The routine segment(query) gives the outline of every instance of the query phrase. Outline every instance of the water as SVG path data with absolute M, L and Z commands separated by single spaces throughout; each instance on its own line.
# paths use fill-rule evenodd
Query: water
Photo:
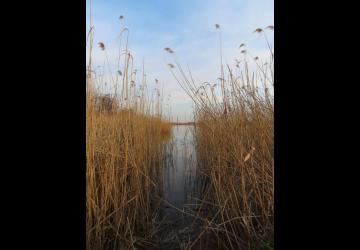
M 175 126 L 172 131 L 173 136 L 173 140 L 168 143 L 167 154 L 172 155 L 167 161 L 166 167 L 164 170 L 164 198 L 173 205 L 183 210 L 184 204 L 190 201 L 190 196 L 191 196 L 194 184 L 196 171 L 196 155 L 194 147 L 192 130 L 192 126 Z M 172 209 L 168 212 L 171 213 Z
M 193 130 L 193 126 L 189 125 L 179 125 L 172 128 L 172 139 L 167 142 L 166 149 L 166 163 L 163 171 L 162 182 L 162 197 L 163 201 L 161 206 L 160 213 L 161 218 L 165 226 L 163 232 L 163 240 L 166 241 L 180 242 L 186 240 L 191 240 L 197 236 L 199 227 L 199 222 L 194 219 L 193 212 L 196 207 L 196 199 L 199 195 L 196 189 L 198 179 L 197 174 L 196 153 L 194 145 Z

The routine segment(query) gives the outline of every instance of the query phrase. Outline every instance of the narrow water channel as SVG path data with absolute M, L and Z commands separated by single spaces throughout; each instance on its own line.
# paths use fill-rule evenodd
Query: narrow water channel
M 178 125 L 172 127 L 172 138 L 167 142 L 166 149 L 166 163 L 163 171 L 162 182 L 162 197 L 163 201 L 160 210 L 160 215 L 163 222 L 164 228 L 162 237 L 165 242 L 181 243 L 193 241 L 198 235 L 200 228 L 199 222 L 193 216 L 197 201 L 196 198 L 200 196 L 197 187 L 197 182 L 198 178 L 196 154 L 194 142 L 193 131 L 194 127 L 191 125 Z

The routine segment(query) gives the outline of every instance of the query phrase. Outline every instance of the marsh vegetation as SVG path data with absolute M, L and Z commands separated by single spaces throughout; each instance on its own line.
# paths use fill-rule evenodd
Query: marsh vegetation
M 269 49 L 269 54 L 265 61 L 251 55 L 244 43 L 239 46 L 239 56 L 234 67 L 223 63 L 221 48 L 221 27 L 216 23 L 214 32 L 218 32 L 220 45 L 219 78 L 211 82 L 195 83 L 190 73 L 185 73 L 173 49 L 165 48 L 170 57 L 168 67 L 177 82 L 195 103 L 194 123 L 180 126 L 172 125 L 170 120 L 162 111 L 163 101 L 160 87 L 151 92 L 147 87 L 144 67 L 138 71 L 133 68 L 134 58 L 127 45 L 129 30 L 124 27 L 119 33 L 124 42 L 120 47 L 115 67 L 110 67 L 105 42 L 93 43 L 94 28 L 91 22 L 87 40 L 88 57 L 86 80 L 87 101 L 86 106 L 86 231 L 87 249 L 273 249 L 274 177 L 274 106 L 273 96 L 274 76 L 273 64 L 274 58 L 272 46 L 265 33 L 273 31 L 273 25 L 253 32 L 263 37 Z M 105 53 L 103 71 L 110 71 L 111 92 L 92 63 L 92 52 L 95 48 Z

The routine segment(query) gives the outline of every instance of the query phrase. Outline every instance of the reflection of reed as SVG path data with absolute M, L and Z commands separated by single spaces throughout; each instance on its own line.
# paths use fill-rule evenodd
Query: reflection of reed
M 159 195 L 169 201 L 173 199 L 177 201 L 177 205 L 181 205 L 187 201 L 188 196 L 190 196 L 195 185 L 194 184 L 196 172 L 196 160 L 193 142 L 192 133 L 187 128 L 184 132 L 177 127 L 173 127 L 173 137 L 163 146 L 166 147 L 163 162 L 164 164 L 163 169 L 163 173 L 159 174 L 160 175 L 162 187 L 158 189 L 160 190 Z
M 205 188 L 206 181 L 201 176 L 197 167 L 197 160 L 193 135 L 193 131 L 186 127 L 173 126 L 172 131 L 172 138 L 163 144 L 164 153 L 162 161 L 154 174 L 154 178 L 157 182 L 157 199 L 158 212 L 157 225 L 161 225 L 161 230 L 157 231 L 157 235 L 164 241 L 169 242 L 183 242 L 184 238 L 193 241 L 200 234 L 201 226 L 205 223 L 200 217 L 204 211 L 203 207 L 204 203 L 200 200 L 204 198 L 203 192 Z

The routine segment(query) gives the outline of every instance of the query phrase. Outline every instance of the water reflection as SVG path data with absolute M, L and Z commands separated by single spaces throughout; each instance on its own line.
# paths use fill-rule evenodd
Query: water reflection
M 168 144 L 168 155 L 173 155 L 169 159 L 166 167 L 164 170 L 164 198 L 169 202 L 179 208 L 182 208 L 189 200 L 192 191 L 195 178 L 196 168 L 196 157 L 193 140 L 193 134 L 191 130 L 192 128 L 188 126 L 177 126 L 172 129 L 173 139 Z
M 194 198 L 198 197 L 197 186 L 197 162 L 193 134 L 194 126 L 182 125 L 172 127 L 172 138 L 167 142 L 166 146 L 165 165 L 163 169 L 161 195 L 163 201 L 160 210 L 160 215 L 164 225 L 169 225 L 164 231 L 163 240 L 177 240 L 181 241 L 184 237 L 188 239 L 196 236 L 195 230 L 199 226 L 194 226 L 197 222 L 191 214 L 196 202 Z

